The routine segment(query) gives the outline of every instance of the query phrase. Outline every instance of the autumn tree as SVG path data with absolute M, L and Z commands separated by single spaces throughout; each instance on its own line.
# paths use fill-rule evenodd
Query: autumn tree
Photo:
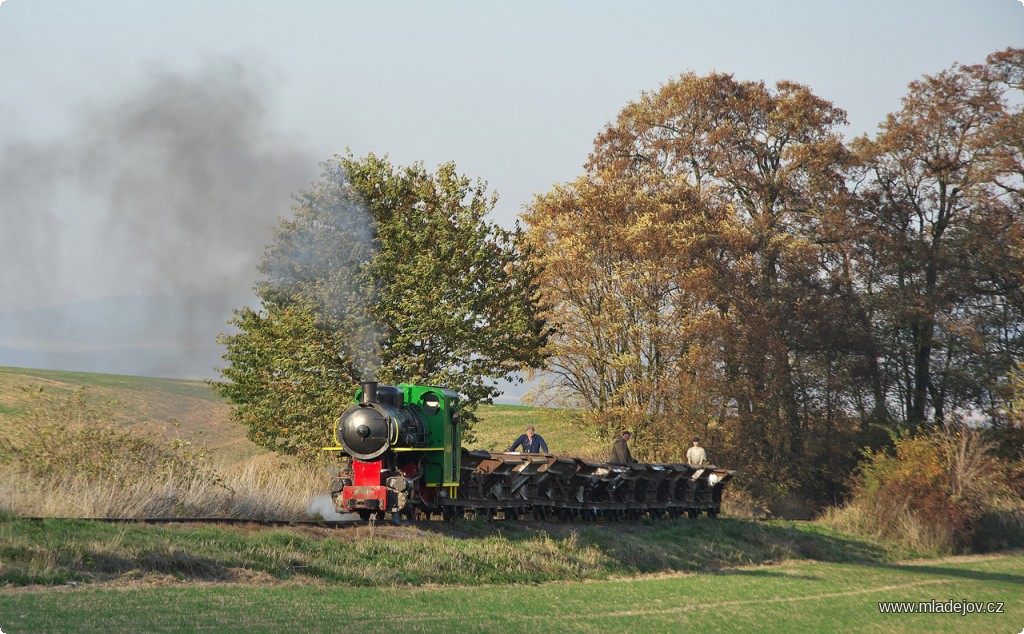
M 884 443 L 894 427 L 965 417 L 998 423 L 1007 415 L 1008 375 L 1024 346 L 1024 204 L 1024 51 L 1010 48 L 975 66 L 960 66 L 911 84 L 900 110 L 887 118 L 874 138 L 862 137 L 848 147 L 838 132 L 846 113 L 796 83 L 741 82 L 726 74 L 682 75 L 625 107 L 597 137 L 584 176 L 537 198 L 525 217 L 543 271 L 543 291 L 558 331 L 548 345 L 557 385 L 597 412 L 623 412 L 603 420 L 620 423 L 632 415 L 657 433 L 636 439 L 653 457 L 671 457 L 670 441 L 688 430 L 710 430 L 722 447 L 716 455 L 789 491 L 802 486 L 817 495 L 836 493 L 855 458 L 854 447 Z
M 943 423 L 950 415 L 999 417 L 1003 399 L 999 391 L 1014 363 L 1024 353 L 1022 274 L 1024 270 L 1022 186 L 1024 138 L 1020 106 L 1022 50 L 1013 49 L 991 56 L 986 65 L 955 67 L 912 83 L 899 111 L 889 115 L 874 138 L 859 138 L 854 145 L 866 169 L 861 224 L 865 257 L 861 273 L 865 297 L 870 304 L 883 367 L 886 397 L 912 430 L 927 422 Z M 1016 92 L 1016 105 L 1007 97 Z
M 708 247 L 700 242 L 712 231 L 705 226 L 716 221 L 706 213 L 691 186 L 672 187 L 646 181 L 643 177 L 626 178 L 613 174 L 591 173 L 538 197 L 525 215 L 549 318 L 558 324 L 549 346 L 551 378 L 540 390 L 596 414 L 590 420 L 610 439 L 622 425 L 641 432 L 667 412 L 678 409 L 680 390 L 698 394 L 701 378 L 692 372 L 699 342 L 692 329 L 699 326 L 700 299 L 692 290 L 701 274 L 697 255 Z M 650 436 L 640 455 L 649 455 L 654 437 Z
M 848 387 L 867 357 L 859 346 L 862 328 L 851 318 L 849 263 L 839 245 L 849 229 L 843 210 L 848 201 L 844 173 L 851 159 L 836 130 L 845 120 L 845 113 L 800 85 L 782 81 L 773 90 L 758 82 L 740 82 L 726 74 L 684 75 L 626 106 L 598 137 L 583 179 L 539 198 L 526 217 L 532 237 L 548 248 L 543 257 L 583 260 L 606 251 L 578 245 L 591 232 L 604 231 L 606 245 L 625 266 L 572 263 L 566 269 L 591 267 L 586 277 L 545 268 L 544 296 L 561 309 L 550 316 L 559 329 L 550 346 L 553 361 L 564 369 L 573 350 L 594 368 L 615 366 L 623 357 L 605 343 L 623 335 L 616 330 L 633 325 L 623 307 L 643 304 L 642 293 L 618 298 L 609 285 L 640 287 L 640 280 L 665 280 L 664 306 L 651 305 L 650 321 L 672 335 L 664 339 L 663 364 L 644 384 L 663 386 L 658 400 L 638 398 L 635 387 L 626 405 L 641 404 L 640 413 L 660 413 L 669 424 L 660 434 L 683 440 L 682 430 L 717 428 L 733 459 L 784 484 L 793 465 L 804 457 L 811 430 L 845 429 Z M 562 386 L 579 394 L 600 392 L 596 382 L 584 387 L 562 379 Z M 650 224 L 646 231 L 660 239 L 639 241 L 633 235 Z M 557 230 L 559 221 L 579 228 Z M 606 192 L 626 192 L 611 201 Z M 815 440 L 814 457 L 825 448 Z M 566 294 L 575 283 L 585 290 Z M 598 295 L 602 301 L 580 301 Z
M 232 323 L 239 332 L 222 336 L 227 364 L 221 371 L 226 380 L 215 387 L 232 402 L 232 418 L 248 427 L 248 437 L 259 445 L 286 453 L 314 456 L 331 437 L 334 419 L 345 407 L 360 379 L 448 386 L 463 394 L 464 421 L 472 423 L 474 406 L 499 394 L 492 379 L 516 380 L 518 369 L 539 366 L 547 329 L 540 316 L 534 269 L 526 260 L 520 230 L 505 230 L 485 220 L 497 200 L 482 183 L 458 174 L 454 164 L 444 164 L 431 174 L 420 164 L 400 168 L 372 154 L 360 159 L 349 155 L 324 164 L 321 179 L 298 197 L 293 218 L 282 220 L 259 268 L 265 277 L 257 286 L 260 308 L 238 310 Z

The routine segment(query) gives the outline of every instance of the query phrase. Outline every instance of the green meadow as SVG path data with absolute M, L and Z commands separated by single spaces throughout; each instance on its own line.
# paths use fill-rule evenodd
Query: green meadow
M 186 437 L 205 443 L 227 462 L 242 461 L 268 452 L 246 440 L 244 430 L 228 418 L 228 405 L 203 382 L 184 380 L 0 367 L 0 431 L 31 415 L 35 394 L 40 390 L 56 395 L 68 395 L 84 387 L 87 400 L 121 425 L 140 428 L 152 434 Z M 475 428 L 476 439 L 469 447 L 474 449 L 503 450 L 531 423 L 543 435 L 553 453 L 603 458 L 608 450 L 592 430 L 582 428 L 574 423 L 572 415 L 564 410 L 514 405 L 481 405 L 478 411 L 480 419 Z
M 340 630 L 366 632 L 493 632 L 497 631 L 636 632 L 704 631 L 809 632 L 1019 632 L 1023 625 L 1024 554 L 1016 554 L 915 563 L 847 564 L 801 561 L 763 567 L 736 568 L 713 574 L 679 574 L 586 582 L 504 585 L 352 587 L 329 584 L 287 583 L 280 585 L 236 584 L 199 585 L 176 583 L 103 587 L 26 588 L 0 593 L 0 626 L 7 632 L 178 632 L 185 631 L 246 632 L 320 631 Z M 1002 603 L 1003 614 L 880 614 L 878 603 L 884 601 L 933 601 L 977 601 L 995 610 Z

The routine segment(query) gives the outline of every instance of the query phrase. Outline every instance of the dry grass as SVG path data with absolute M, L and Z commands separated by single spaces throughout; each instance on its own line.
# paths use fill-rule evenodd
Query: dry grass
M 22 516 L 71 517 L 103 517 L 176 516 L 292 519 L 306 517 L 312 500 L 322 502 L 330 481 L 325 471 L 264 451 L 245 439 L 242 427 L 228 420 L 225 403 L 201 383 L 132 377 L 0 368 L 0 497 L 0 509 Z M 589 430 L 581 429 L 565 411 L 499 405 L 481 407 L 475 448 L 503 449 L 530 424 L 535 424 L 556 453 L 603 460 L 608 451 Z
M 733 486 L 729 486 L 724 490 L 722 502 L 722 513 L 730 517 L 746 520 L 761 520 L 769 518 L 771 514 L 766 504 L 753 496 L 749 491 Z
M 102 408 L 95 406 L 81 389 L 69 395 L 37 394 L 32 417 L 0 430 L 0 476 L 5 484 L 0 489 L 0 510 L 20 516 L 47 517 L 217 517 L 256 519 L 298 519 L 306 517 L 307 500 L 327 491 L 329 479 L 324 469 L 269 455 L 255 456 L 240 462 L 234 456 L 223 462 L 207 447 L 179 437 L 154 436 L 123 428 Z
M 326 492 L 328 480 L 322 469 L 301 465 L 277 465 L 255 458 L 248 462 L 231 465 L 222 472 L 213 472 L 186 477 L 164 477 L 154 474 L 133 474 L 124 478 L 108 477 L 96 479 L 72 472 L 58 477 L 40 478 L 18 469 L 16 465 L 6 465 L 0 471 L 4 484 L 0 492 L 0 509 L 24 517 L 96 517 L 119 518 L 148 517 L 212 517 L 258 519 L 302 519 L 307 517 L 306 508 L 309 499 Z
M 105 418 L 119 428 L 135 428 L 148 435 L 170 439 L 177 437 L 199 438 L 225 460 L 243 460 L 264 452 L 245 438 L 244 429 L 228 418 L 229 405 L 214 394 L 204 382 L 143 377 L 10 368 L 0 368 L 0 423 L 16 424 L 31 419 L 38 405 L 39 391 L 58 397 L 69 397 L 87 385 L 84 397 L 87 405 L 105 410 Z

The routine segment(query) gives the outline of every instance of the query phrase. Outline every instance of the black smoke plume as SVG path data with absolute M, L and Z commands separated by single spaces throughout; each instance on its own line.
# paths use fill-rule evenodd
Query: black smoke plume
M 159 68 L 151 69 L 127 90 L 118 86 L 104 101 L 71 109 L 69 128 L 57 139 L 10 138 L 0 141 L 0 255 L 1 312 L 111 296 L 153 296 L 195 298 L 223 297 L 223 320 L 227 319 L 240 294 L 249 293 L 258 274 L 256 269 L 277 217 L 287 215 L 292 193 L 305 187 L 318 170 L 313 154 L 275 128 L 271 107 L 272 85 L 259 74 L 235 59 L 209 59 L 200 70 L 188 73 Z M 174 333 L 153 332 L 140 323 L 139 332 L 118 332 L 121 347 L 170 338 L 183 346 L 208 345 L 216 335 L 205 324 L 178 324 Z M 38 337 L 69 337 L 75 324 L 52 322 L 53 333 L 32 333 Z

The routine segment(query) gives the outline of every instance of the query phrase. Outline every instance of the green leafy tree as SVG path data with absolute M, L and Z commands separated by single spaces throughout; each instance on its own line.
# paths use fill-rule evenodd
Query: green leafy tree
M 459 175 L 451 162 L 431 173 L 420 164 L 400 168 L 371 154 L 363 158 L 337 157 L 324 165 L 321 179 L 298 198 L 294 218 L 282 221 L 259 269 L 267 277 L 257 285 L 261 309 L 242 308 L 232 320 L 239 332 L 219 338 L 226 347 L 224 381 L 215 387 L 233 403 L 232 416 L 247 427 L 254 443 L 285 453 L 313 456 L 331 439 L 334 420 L 347 404 L 360 379 L 435 384 L 458 390 L 463 396 L 463 419 L 471 427 L 475 406 L 500 394 L 493 379 L 515 380 L 520 369 L 540 366 L 548 330 L 541 315 L 535 277 L 519 228 L 507 231 L 485 220 L 497 200 L 484 183 Z

